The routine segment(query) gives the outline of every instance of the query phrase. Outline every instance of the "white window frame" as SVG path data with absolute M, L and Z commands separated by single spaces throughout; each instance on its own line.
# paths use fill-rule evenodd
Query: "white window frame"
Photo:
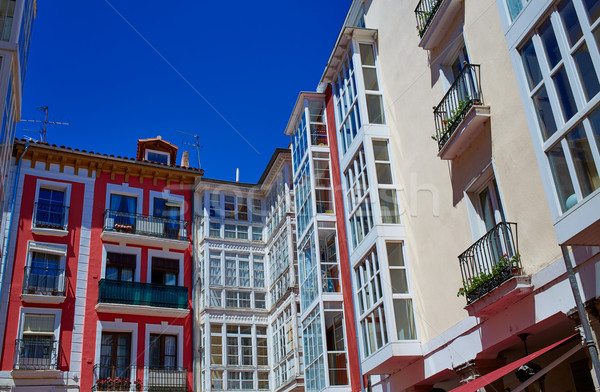
M 35 202 L 37 203 L 39 199 L 39 194 L 40 188 L 45 188 L 59 191 L 63 191 L 65 195 L 63 207 L 69 207 L 71 199 L 71 192 L 72 184 L 68 182 L 53 181 L 45 179 L 39 179 L 36 181 Z M 68 227 L 69 212 L 69 208 L 66 208 L 65 212 L 64 221 L 64 225 Z M 32 230 L 35 230 L 34 225 L 35 215 L 31 221 L 31 226 Z
M 60 256 L 59 267 L 58 267 L 62 272 L 59 278 L 59 285 L 65 285 L 65 292 L 67 288 L 66 265 L 66 257 L 68 248 L 67 244 L 46 243 L 34 241 L 29 241 L 27 244 L 27 252 L 26 267 L 30 267 L 32 260 L 33 256 L 33 252 L 37 252 L 42 253 L 51 254 Z
M 598 189 L 583 199 L 579 182 L 565 137 L 578 125 L 582 125 L 595 161 L 596 168 L 600 173 L 600 155 L 587 118 L 600 101 L 600 93 L 586 102 L 585 95 L 578 71 L 571 54 L 581 47 L 582 43 L 587 45 L 592 62 L 599 75 L 600 65 L 599 48 L 595 45 L 593 32 L 600 27 L 600 19 L 595 21 L 590 28 L 586 13 L 579 0 L 572 0 L 582 31 L 582 36 L 572 49 L 566 38 L 562 21 L 557 9 L 558 1 L 544 4 L 542 8 L 533 8 L 541 2 L 530 2 L 521 14 L 537 11 L 540 15 L 535 21 L 535 26 L 527 26 L 512 52 L 513 62 L 519 64 L 516 68 L 526 110 L 530 124 L 534 124 L 532 131 L 534 143 L 539 142 L 538 158 L 549 195 L 549 204 L 552 216 L 555 220 L 576 208 L 584 199 L 588 199 L 597 194 Z M 561 144 L 577 201 L 576 206 L 563 212 L 561 206 L 557 188 L 547 154 L 556 144 Z M 532 98 L 542 88 L 546 89 L 557 131 L 544 142 L 542 132 Z M 560 68 L 565 69 L 577 111 L 567 122 L 563 117 L 561 106 L 553 79 Z M 542 76 L 542 80 L 534 87 L 530 88 L 520 53 L 521 47 L 531 39 Z M 538 30 L 549 19 L 563 58 L 551 69 Z M 520 20 L 519 25 L 524 21 Z
M 130 247 L 118 245 L 109 244 L 103 243 L 102 254 L 101 279 L 105 279 L 106 273 L 106 260 L 108 252 L 120 253 L 129 254 L 136 254 L 136 267 L 134 273 L 134 282 L 140 282 L 141 258 L 141 254 L 142 250 L 138 247 Z
M 143 212 L 143 196 L 144 190 L 141 188 L 130 187 L 127 183 L 121 185 L 115 184 L 107 184 L 105 206 L 105 210 L 110 210 L 110 203 L 111 195 L 114 194 L 133 197 L 137 198 L 136 207 L 136 214 L 141 215 Z
M 130 350 L 131 366 L 137 366 L 138 350 L 137 344 L 138 340 L 138 322 L 123 322 L 121 318 L 116 318 L 115 321 L 105 321 L 99 320 L 97 321 L 96 338 L 95 363 L 100 365 L 101 345 L 102 331 L 111 332 L 131 332 L 131 346 Z
M 167 321 L 160 324 L 145 324 L 145 339 L 144 362 L 149 367 L 150 343 L 150 334 L 169 335 L 173 335 L 177 336 L 177 367 L 183 367 L 184 335 L 184 327 L 179 325 L 169 325 Z M 144 373 L 144 385 L 149 385 L 147 384 L 149 368 L 145 366 Z
M 480 205 L 479 194 L 489 187 L 493 196 L 493 200 L 494 213 L 496 221 L 506 221 L 506 213 L 505 204 L 503 199 L 501 189 L 497 177 L 495 176 L 494 163 L 492 162 L 469 184 L 463 192 L 464 198 L 466 202 L 467 213 L 469 220 L 473 242 L 481 238 L 487 232 L 483 215 L 482 206 Z M 491 184 L 495 179 L 498 190 L 498 194 Z
M 147 272 L 146 282 L 151 282 L 152 274 L 152 258 L 157 257 L 177 260 L 179 264 L 179 271 L 177 279 L 177 286 L 181 287 L 185 286 L 184 281 L 184 254 L 182 253 L 160 250 L 148 249 Z
M 154 161 L 150 161 L 148 158 L 149 153 L 154 153 L 158 155 L 166 156 L 167 158 L 167 163 L 165 164 L 170 165 L 171 163 L 171 154 L 167 152 L 155 150 L 153 149 L 147 149 L 145 150 L 144 159 L 148 161 L 156 163 L 158 163 Z M 162 162 L 159 163 L 162 164 Z

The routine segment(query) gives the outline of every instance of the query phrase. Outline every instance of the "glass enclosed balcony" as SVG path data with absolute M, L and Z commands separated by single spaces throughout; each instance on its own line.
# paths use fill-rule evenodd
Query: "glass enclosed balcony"
M 101 279 L 99 282 L 99 292 L 98 303 L 107 303 L 129 305 L 137 305 L 168 308 L 179 309 L 188 309 L 188 288 L 186 287 L 150 283 L 132 282 L 115 280 Z

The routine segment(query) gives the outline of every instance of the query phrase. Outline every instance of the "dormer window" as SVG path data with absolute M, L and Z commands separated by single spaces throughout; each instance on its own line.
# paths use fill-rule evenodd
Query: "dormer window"
M 161 163 L 169 165 L 170 163 L 170 154 L 166 152 L 164 152 L 153 150 L 146 150 L 145 159 L 152 162 Z

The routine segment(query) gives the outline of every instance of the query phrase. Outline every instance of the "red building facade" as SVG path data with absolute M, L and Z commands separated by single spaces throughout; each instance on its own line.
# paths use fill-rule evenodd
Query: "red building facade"
M 8 255 L 3 258 L 4 268 L 1 319 L 9 321 L 0 325 L 3 334 L 0 368 L 0 385 L 10 387 L 25 385 L 64 389 L 99 390 L 168 388 L 172 390 L 192 390 L 192 253 L 191 232 L 193 183 L 202 171 L 174 165 L 178 148 L 158 138 L 138 141 L 137 159 L 107 156 L 39 143 L 28 145 L 23 142 L 15 142 L 16 194 L 11 223 Z

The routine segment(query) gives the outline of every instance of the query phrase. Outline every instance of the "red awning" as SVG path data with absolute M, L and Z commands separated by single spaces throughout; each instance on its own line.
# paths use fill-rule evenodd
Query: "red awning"
M 511 372 L 517 369 L 521 366 L 571 339 L 579 334 L 575 334 L 566 338 L 533 353 L 527 356 L 502 367 L 459 387 L 453 389 L 449 392 L 474 392 L 481 388 L 482 388 L 506 375 Z

